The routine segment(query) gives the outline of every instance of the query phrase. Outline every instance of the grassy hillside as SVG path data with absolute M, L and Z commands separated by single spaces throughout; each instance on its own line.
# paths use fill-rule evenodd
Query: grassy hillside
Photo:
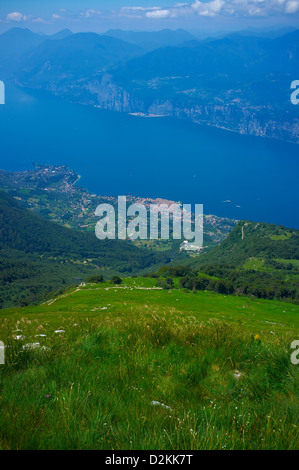
M 136 247 L 127 241 L 111 240 L 100 241 L 91 233 L 86 233 L 68 229 L 46 220 L 26 209 L 13 198 L 4 192 L 0 192 L 0 298 L 4 306 L 14 304 L 31 303 L 43 299 L 49 292 L 62 288 L 66 285 L 80 281 L 93 274 L 101 273 L 109 278 L 116 273 L 137 273 L 152 268 L 157 264 L 164 264 L 170 261 L 171 257 L 175 256 L 172 252 L 154 253 L 150 250 Z
M 77 288 L 41 306 L 4 310 L 0 314 L 0 337 L 6 345 L 6 364 L 0 367 L 0 449 L 258 449 L 295 449 L 298 445 L 298 367 L 290 362 L 291 343 L 298 335 L 299 307 L 274 301 L 254 300 L 205 292 L 192 293 L 177 289 L 165 290 L 156 288 L 156 279 L 126 279 L 119 288 L 108 283 Z
M 211 251 L 200 256 L 188 263 L 193 270 L 181 282 L 181 286 L 190 289 L 202 290 L 206 289 L 223 293 L 252 295 L 260 298 L 277 299 L 299 303 L 299 231 L 269 224 L 240 221 L 226 239 Z M 167 269 L 164 275 L 170 274 Z
M 287 228 L 271 224 L 261 223 L 257 223 L 246 221 L 240 221 L 234 228 L 227 239 L 212 251 L 199 259 L 199 265 L 204 263 L 211 264 L 221 263 L 238 266 L 241 266 L 251 258 L 268 259 L 276 259 L 299 260 L 299 230 Z

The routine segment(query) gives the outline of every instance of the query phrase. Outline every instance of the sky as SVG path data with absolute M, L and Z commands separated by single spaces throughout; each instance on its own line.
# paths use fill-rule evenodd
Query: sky
M 4 31 L 14 26 L 27 27 L 36 32 L 52 33 L 68 27 L 74 32 L 83 31 L 103 32 L 111 28 L 119 28 L 129 30 L 157 30 L 167 28 L 174 29 L 181 28 L 206 32 L 211 32 L 237 30 L 250 28 L 259 29 L 267 29 L 290 26 L 299 27 L 299 0 L 194 0 L 178 2 L 171 0 L 62 0 L 0 0 L 0 31 Z

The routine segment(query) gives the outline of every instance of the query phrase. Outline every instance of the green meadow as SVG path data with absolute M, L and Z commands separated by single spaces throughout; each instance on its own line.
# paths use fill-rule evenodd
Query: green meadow
M 0 310 L 0 339 L 5 343 L 6 361 L 0 368 L 0 449 L 168 449 L 298 449 L 298 410 L 299 366 L 291 363 L 291 342 L 298 338 L 299 306 L 290 303 L 224 295 L 202 291 L 195 293 L 177 288 L 167 290 L 156 288 L 157 280 L 150 278 L 129 278 L 117 287 L 108 282 L 72 288 L 59 297 L 38 306 Z

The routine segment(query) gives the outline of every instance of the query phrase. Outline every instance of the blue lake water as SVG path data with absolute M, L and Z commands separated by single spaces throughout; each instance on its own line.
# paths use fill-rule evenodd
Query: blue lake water
M 267 139 L 239 135 L 231 132 L 168 118 L 142 118 L 69 103 L 42 92 L 30 91 L 8 86 L 6 92 L 6 104 L 0 107 L 0 168 L 7 170 L 23 170 L 31 168 L 31 163 L 66 165 L 81 174 L 80 184 L 92 192 L 104 195 L 133 195 L 147 197 L 160 197 L 192 204 L 204 203 L 204 213 L 237 218 L 276 223 L 299 228 L 298 194 L 299 146 Z

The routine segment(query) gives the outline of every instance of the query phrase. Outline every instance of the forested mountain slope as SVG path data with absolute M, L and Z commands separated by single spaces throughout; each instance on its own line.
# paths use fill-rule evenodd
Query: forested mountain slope
M 154 253 L 149 249 L 138 248 L 128 241 L 114 240 L 99 241 L 93 233 L 88 233 L 66 228 L 45 219 L 24 208 L 19 202 L 6 193 L 0 191 L 0 296 L 4 305 L 21 301 L 32 302 L 39 300 L 47 293 L 68 284 L 84 280 L 89 275 L 101 273 L 107 278 L 116 273 L 136 273 L 152 268 L 157 264 L 164 264 L 169 262 L 173 254 L 168 252 Z

